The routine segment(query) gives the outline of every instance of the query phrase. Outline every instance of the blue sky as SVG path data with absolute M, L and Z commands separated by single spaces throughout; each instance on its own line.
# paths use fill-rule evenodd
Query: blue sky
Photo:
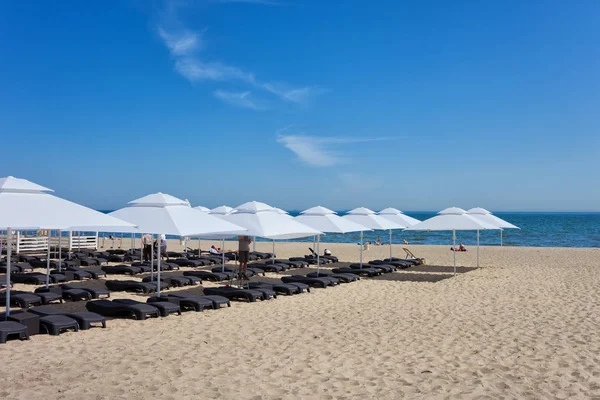
M 0 127 L 1 151 L 0 176 L 11 175 L 26 178 L 57 190 L 56 194 L 98 209 L 115 209 L 150 192 L 166 192 L 209 207 L 258 200 L 287 209 L 301 209 L 320 204 L 339 210 L 363 205 L 375 209 L 391 206 L 407 210 L 436 210 L 454 205 L 466 208 L 481 206 L 491 210 L 600 210 L 600 112 L 599 2 L 592 1 L 501 1 L 345 2 L 256 0 L 156 1 L 40 1 L 0 2 Z

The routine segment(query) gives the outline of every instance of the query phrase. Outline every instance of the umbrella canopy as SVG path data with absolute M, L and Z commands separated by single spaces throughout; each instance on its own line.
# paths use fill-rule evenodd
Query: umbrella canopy
M 410 227 L 406 230 L 437 231 L 442 231 L 444 230 L 453 231 L 453 248 L 456 249 L 456 236 L 455 232 L 458 230 L 475 230 L 479 232 L 479 230 L 498 229 L 499 228 L 485 222 L 481 221 L 470 215 L 463 209 L 455 207 L 451 207 L 441 211 L 435 216 Z M 454 251 L 454 273 L 456 273 L 456 251 Z M 478 256 L 479 254 L 479 243 L 478 245 Z
M 126 222 L 72 202 L 62 199 L 51 194 L 52 190 L 24 179 L 10 177 L 0 178 L 0 230 L 8 230 L 7 270 L 6 279 L 7 286 L 6 299 L 6 316 L 10 316 L 10 270 L 12 247 L 12 238 L 13 230 L 39 229 L 56 230 L 107 230 L 122 229 L 129 232 L 137 231 L 134 224 Z M 48 242 L 47 271 L 47 286 L 49 279 L 50 255 L 50 246 Z
M 494 215 L 490 212 L 482 208 L 473 208 L 469 210 L 468 209 L 467 213 L 472 216 L 479 220 L 503 229 L 520 229 L 520 228 Z
M 206 212 L 207 213 L 211 211 L 209 208 L 202 206 L 197 206 L 193 208 L 197 210 L 199 211 L 204 212 Z
M 223 220 L 212 215 L 197 210 L 190 207 L 188 202 L 167 194 L 159 192 L 131 201 L 127 207 L 115 211 L 109 214 L 138 225 L 141 231 L 156 234 L 167 234 L 181 236 L 199 236 L 213 234 L 237 233 L 244 230 L 244 228 Z M 161 257 L 158 256 L 158 281 L 160 281 L 160 265 Z M 156 293 L 160 296 L 160 285 Z
M 391 229 L 404 229 L 405 226 L 389 220 L 378 215 L 373 211 L 364 207 L 360 207 L 352 210 L 341 218 L 354 222 L 374 230 L 390 230 L 390 258 L 391 256 Z M 360 264 L 362 268 L 363 234 L 361 231 Z
M 5 230 L 9 228 L 16 230 L 39 229 L 50 229 L 71 231 L 78 230 L 103 231 L 116 231 L 133 232 L 137 231 L 134 224 L 52 195 L 53 190 L 39 185 L 26 180 L 9 176 L 5 178 L 0 178 L 0 229 Z
M 301 212 L 299 216 L 295 217 L 296 220 L 310 227 L 326 233 L 342 233 L 366 231 L 371 230 L 371 229 L 347 219 L 338 216 L 336 212 L 321 206 L 317 206 L 308 209 Z
M 161 193 L 154 193 L 129 202 L 129 206 L 123 208 L 110 213 L 109 215 L 134 223 L 138 226 L 140 231 L 157 234 L 166 234 L 180 236 L 195 236 L 218 233 L 233 233 L 244 231 L 244 228 L 240 227 L 209 214 L 190 207 L 187 202 L 170 195 Z
M 246 228 L 248 232 L 244 233 L 249 236 L 256 236 L 271 239 L 289 239 L 307 237 L 322 234 L 322 232 L 305 225 L 299 222 L 285 214 L 280 214 L 272 207 L 264 203 L 253 201 L 241 205 L 235 208 L 235 212 L 228 215 L 221 216 L 224 220 Z
M 401 229 L 405 228 L 405 225 L 399 224 L 376 214 L 374 211 L 364 207 L 360 207 L 352 210 L 342 217 L 346 219 L 372 229 L 377 230 Z
M 483 221 L 500 228 L 500 235 L 501 247 L 503 243 L 502 233 L 504 229 L 520 229 L 520 228 L 494 215 L 489 211 L 485 209 L 477 207 L 478 208 L 472 208 L 469 210 L 467 212 L 479 220 Z
M 394 208 L 386 208 L 376 213 L 380 216 L 391 221 L 407 227 L 414 225 L 420 222 L 419 220 L 406 215 L 401 211 Z
M 231 207 L 224 205 L 217 207 L 209 211 L 210 214 L 217 215 L 224 215 L 231 214 L 235 209 Z
M 365 231 L 371 229 L 364 226 L 338 216 L 334 211 L 321 206 L 317 206 L 308 209 L 301 212 L 301 215 L 295 217 L 296 220 L 308 226 L 326 233 L 336 233 L 359 232 Z M 317 245 L 317 275 L 320 267 L 319 256 L 320 258 L 320 235 L 318 235 Z
M 435 216 L 412 226 L 408 227 L 407 230 L 436 231 L 449 230 L 447 231 L 468 230 L 475 230 L 498 229 L 499 228 L 488 223 L 481 221 L 470 215 L 463 209 L 455 207 L 451 207 L 441 211 Z

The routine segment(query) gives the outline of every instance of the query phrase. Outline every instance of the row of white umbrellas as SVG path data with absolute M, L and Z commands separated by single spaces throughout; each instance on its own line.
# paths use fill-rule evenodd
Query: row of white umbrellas
M 334 233 L 361 232 L 361 266 L 362 262 L 362 232 L 366 230 L 389 230 L 391 243 L 391 229 L 431 230 L 498 229 L 493 223 L 499 223 L 489 212 L 479 209 L 481 217 L 489 222 L 480 221 L 478 225 L 447 225 L 430 222 L 441 216 L 466 215 L 465 210 L 455 209 L 444 210 L 440 215 L 422 223 L 395 209 L 385 209 L 378 213 L 363 207 L 355 209 L 340 217 L 333 211 L 320 206 L 303 211 L 300 216 L 293 218 L 284 211 L 256 201 L 245 203 L 235 208 L 224 206 L 211 210 L 204 208 L 191 208 L 189 202 L 163 193 L 151 194 L 130 202 L 128 206 L 107 215 L 88 208 L 51 195 L 52 190 L 23 179 L 9 177 L 0 179 L 0 230 L 8 231 L 7 316 L 10 311 L 10 276 L 11 236 L 13 230 L 47 230 L 70 231 L 81 230 L 119 232 L 142 232 L 154 234 L 212 238 L 225 238 L 241 235 L 256 236 L 274 240 L 279 239 L 290 239 Z M 157 269 L 160 282 L 160 256 Z M 467 219 L 475 218 L 467 215 Z M 47 269 L 49 275 L 49 259 Z M 453 221 L 459 219 L 451 217 Z

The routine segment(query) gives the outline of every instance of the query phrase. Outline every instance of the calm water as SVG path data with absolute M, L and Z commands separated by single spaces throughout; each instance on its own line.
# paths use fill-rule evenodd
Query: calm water
M 503 231 L 503 244 L 511 246 L 558 247 L 600 247 L 600 213 L 556 213 L 534 212 L 497 212 L 497 216 L 519 226 L 522 230 L 508 229 Z M 452 241 L 452 232 L 445 232 L 393 231 L 392 243 L 401 243 L 405 240 L 412 244 L 441 244 L 450 245 Z M 330 234 L 321 237 L 321 242 L 329 242 L 358 243 L 360 239 L 360 233 Z M 485 245 L 500 245 L 500 231 L 480 231 L 480 244 Z M 476 233 L 468 231 L 457 231 L 457 243 L 461 242 L 467 245 L 476 244 Z M 386 244 L 389 240 L 389 232 L 373 231 L 364 233 L 364 241 L 376 241 L 379 235 Z M 407 211 L 406 214 L 418 219 L 423 220 L 434 216 L 436 212 L 411 212 Z M 312 238 L 293 240 L 311 242 Z M 298 215 L 298 211 L 289 211 L 292 216 Z M 340 216 L 345 212 L 339 212 Z

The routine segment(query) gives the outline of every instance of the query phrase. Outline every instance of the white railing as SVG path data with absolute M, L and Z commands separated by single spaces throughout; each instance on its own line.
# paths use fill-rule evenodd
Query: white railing
M 70 232 L 68 240 L 68 247 L 70 251 L 74 250 L 83 249 L 98 249 L 98 233 L 93 236 L 76 236 L 71 233 Z

